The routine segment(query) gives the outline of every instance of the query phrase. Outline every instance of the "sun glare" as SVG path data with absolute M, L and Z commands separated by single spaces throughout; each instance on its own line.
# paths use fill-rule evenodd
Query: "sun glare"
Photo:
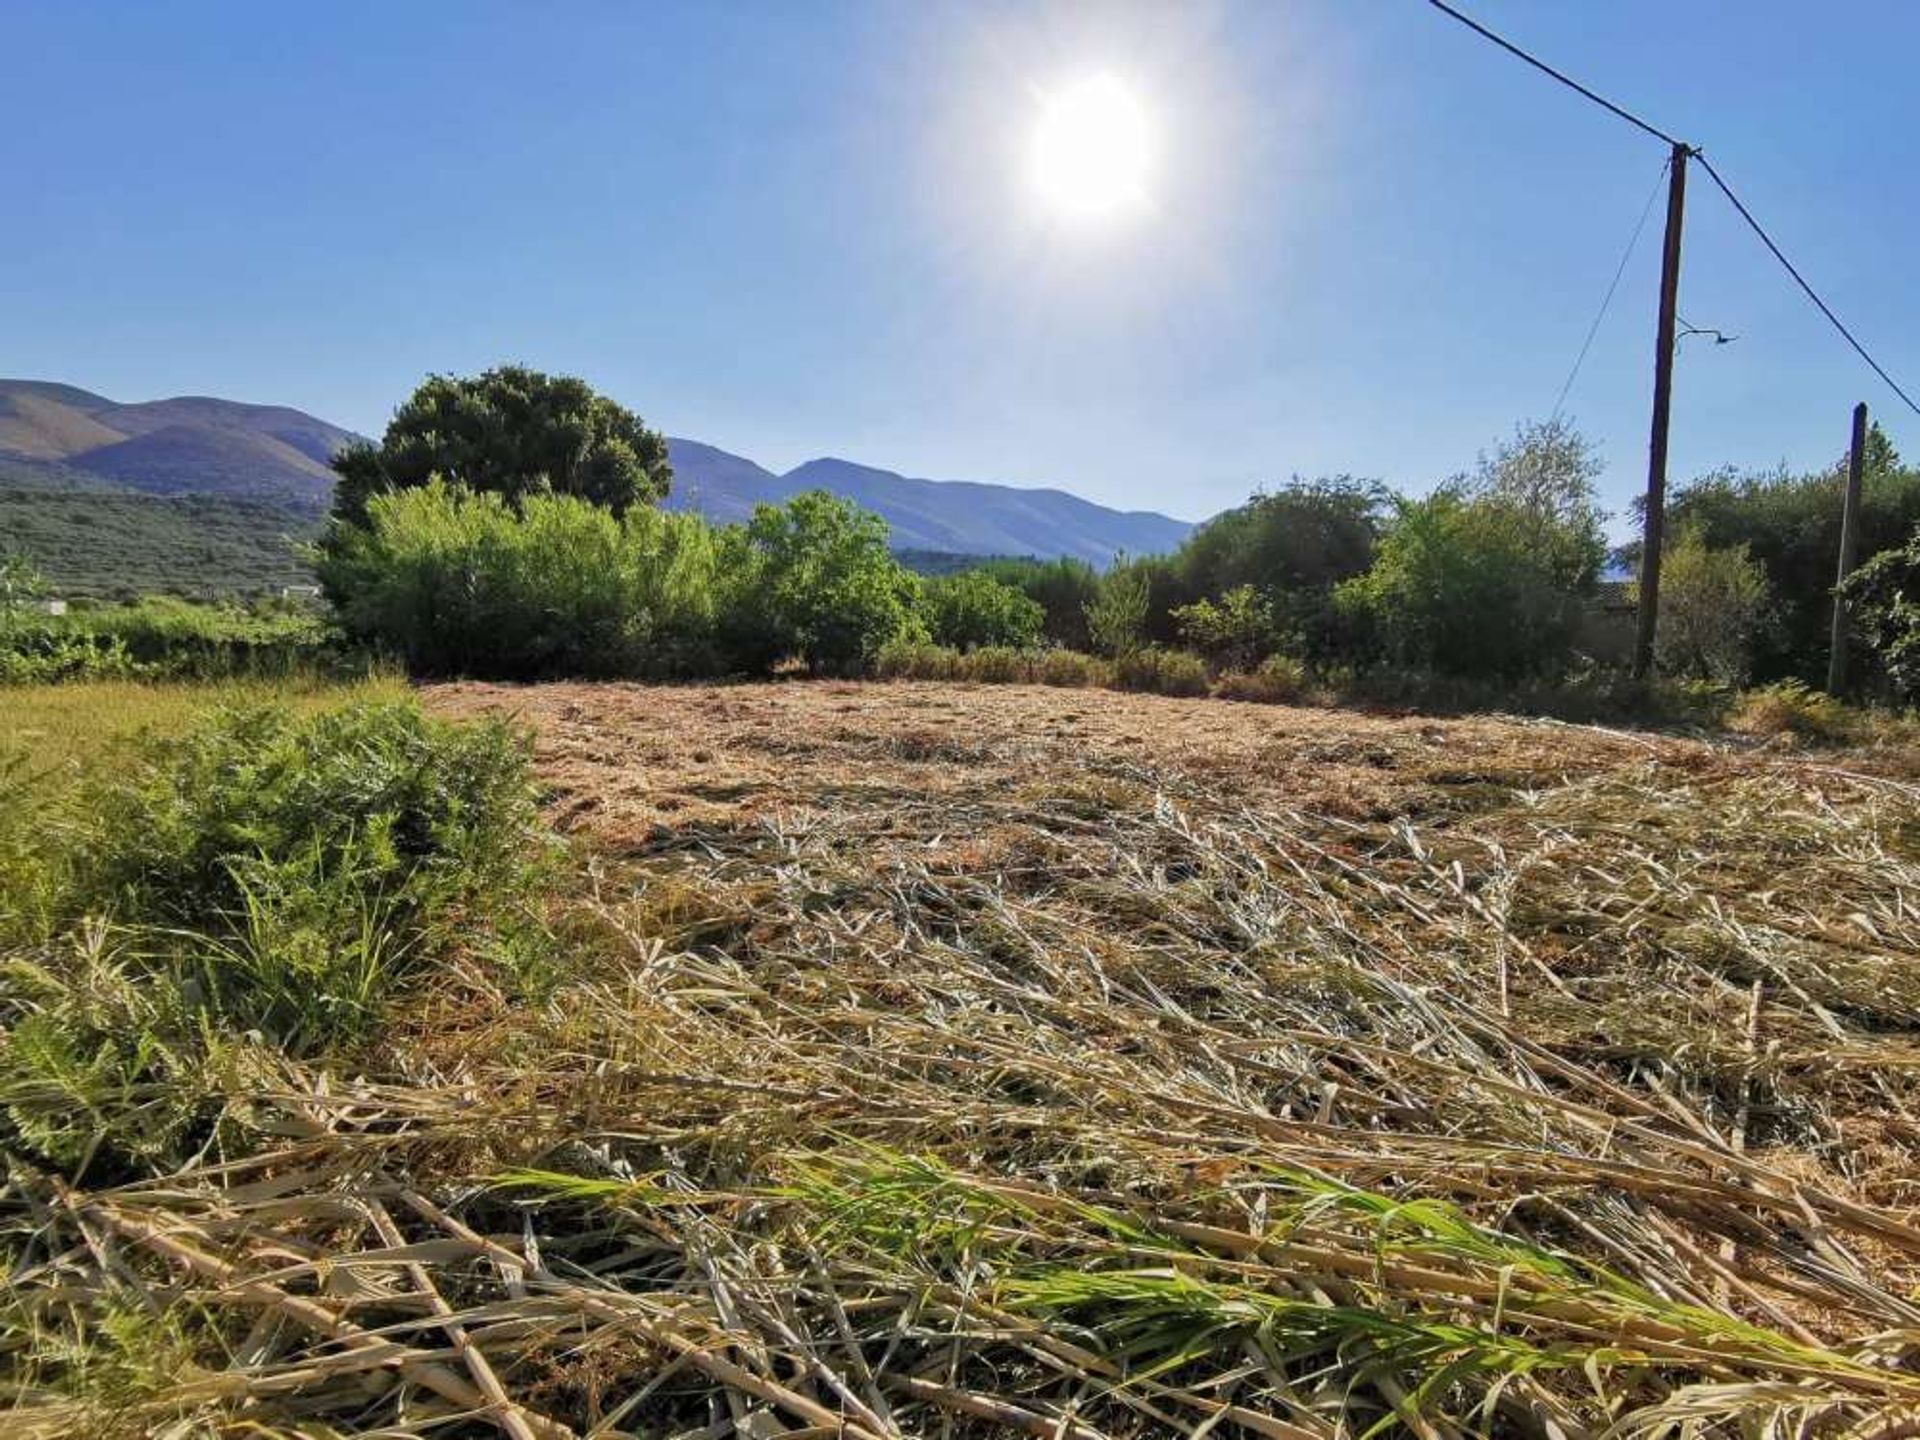
M 1099 219 L 1137 208 L 1145 201 L 1151 147 L 1146 113 L 1133 92 L 1111 75 L 1097 75 L 1045 95 L 1034 139 L 1033 176 L 1038 194 L 1054 210 L 1073 219 Z

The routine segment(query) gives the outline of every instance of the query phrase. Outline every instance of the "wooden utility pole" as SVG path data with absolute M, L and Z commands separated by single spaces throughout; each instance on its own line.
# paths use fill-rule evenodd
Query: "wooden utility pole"
M 1838 696 L 1844 688 L 1848 656 L 1849 620 L 1845 603 L 1837 588 L 1845 582 L 1854 567 L 1857 544 L 1857 528 L 1867 436 L 1868 406 L 1862 401 L 1854 407 L 1843 509 L 1826 690 L 1828 694 Z
M 1684 143 L 1675 142 L 1672 147 L 1657 326 L 1655 375 L 1638 604 L 1638 625 L 1632 673 L 1640 678 L 1651 672 L 1657 623 L 1673 367 L 1676 341 L 1676 319 L 1687 161 L 1692 151 Z

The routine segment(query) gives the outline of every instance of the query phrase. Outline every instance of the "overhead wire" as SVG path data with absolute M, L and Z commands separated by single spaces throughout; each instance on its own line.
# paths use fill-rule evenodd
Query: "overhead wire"
M 1556 400 L 1551 415 L 1551 419 L 1558 419 L 1616 293 L 1640 238 L 1671 163 L 1670 157 L 1662 166 L 1601 303 Z
M 1920 405 L 1866 349 L 1791 261 L 1699 148 L 1683 142 L 1645 119 L 1610 100 L 1518 46 L 1443 0 L 1427 0 L 1428 4 L 1520 60 L 1645 133 L 1698 160 L 1715 185 L 1809 299 L 1862 360 L 1916 415 L 1920 415 Z
M 1744 220 L 1812 302 L 1867 365 L 1916 415 L 1920 415 L 1920 406 L 1869 353 L 1793 264 L 1727 183 L 1703 153 L 1694 153 L 1711 179 Z
M 1622 119 L 1673 147 L 1684 144 L 1634 113 L 1609 100 L 1552 66 L 1529 53 L 1442 0 L 1427 0 L 1430 4 L 1501 48 Z

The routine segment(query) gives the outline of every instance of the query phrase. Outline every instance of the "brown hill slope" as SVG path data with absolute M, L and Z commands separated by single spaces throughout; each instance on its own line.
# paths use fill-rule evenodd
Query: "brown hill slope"
M 356 437 L 350 432 L 288 407 L 253 405 L 198 395 L 126 405 L 88 391 L 51 382 L 0 380 L 0 460 L 51 464 L 125 488 L 152 494 L 232 495 L 317 512 L 325 507 L 333 481 L 326 462 L 336 450 Z

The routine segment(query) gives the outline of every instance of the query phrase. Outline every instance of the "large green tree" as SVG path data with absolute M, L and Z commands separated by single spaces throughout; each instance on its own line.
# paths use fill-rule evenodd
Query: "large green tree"
M 1342 583 L 1334 593 L 1339 610 L 1384 661 L 1399 667 L 1462 676 L 1508 678 L 1554 674 L 1570 663 L 1585 594 L 1591 588 L 1590 543 L 1581 526 L 1547 525 L 1538 513 L 1499 496 L 1475 493 L 1457 481 L 1422 499 L 1402 501 L 1367 573 Z
M 667 495 L 672 480 L 666 441 L 634 414 L 576 377 L 548 375 L 522 366 L 502 365 L 474 377 L 431 375 L 395 413 L 379 443 L 350 446 L 336 457 L 335 519 L 363 524 L 368 500 L 375 494 L 421 486 L 435 476 L 477 493 L 494 492 L 515 503 L 532 493 L 573 495 L 619 514 L 636 505 L 658 502 Z
M 1203 523 L 1184 541 L 1174 561 L 1181 579 L 1195 596 L 1215 596 L 1245 584 L 1276 601 L 1301 592 L 1322 592 L 1368 568 L 1388 498 L 1379 483 L 1342 476 L 1309 482 L 1297 479 L 1277 491 L 1255 493 L 1248 501 Z
M 1606 517 L 1597 504 L 1595 485 L 1604 468 L 1593 445 L 1570 421 L 1558 417 L 1545 421 L 1524 422 L 1490 454 L 1482 453 L 1474 471 L 1451 482 L 1464 497 L 1500 510 L 1536 548 L 1536 561 L 1556 585 L 1573 592 L 1590 591 L 1597 583 L 1608 554 L 1603 524 Z
M 1395 666 L 1461 676 L 1507 678 L 1558 673 L 1570 664 L 1586 601 L 1594 592 L 1608 551 L 1594 486 L 1601 467 L 1592 445 L 1568 422 L 1557 419 L 1521 425 L 1470 473 L 1456 476 L 1424 499 L 1398 501 L 1367 572 L 1340 582 L 1332 606 L 1343 625 L 1342 643 Z
M 1339 650 L 1343 636 L 1330 599 L 1335 585 L 1365 572 L 1371 563 L 1387 506 L 1387 491 L 1379 483 L 1341 476 L 1309 482 L 1297 479 L 1278 491 L 1262 492 L 1196 528 L 1166 565 L 1174 584 L 1156 586 L 1156 603 L 1166 591 L 1167 621 L 1162 624 L 1158 602 L 1148 624 L 1156 639 L 1164 642 L 1181 623 L 1172 617 L 1186 604 L 1218 604 L 1239 587 L 1251 587 L 1269 615 L 1270 638 L 1321 659 Z

